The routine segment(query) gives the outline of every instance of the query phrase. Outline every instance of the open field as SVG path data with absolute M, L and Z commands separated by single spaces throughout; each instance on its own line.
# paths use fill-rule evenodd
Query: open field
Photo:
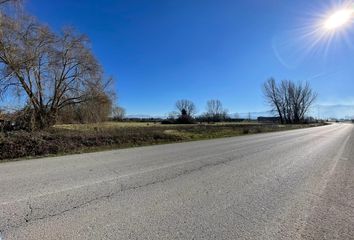
M 5 133 L 0 133 L 0 160 L 18 159 L 19 158 L 85 152 L 150 145 L 217 138 L 228 137 L 250 134 L 268 132 L 296 129 L 308 127 L 314 127 L 318 124 L 296 125 L 262 124 L 256 123 L 229 123 L 207 124 L 179 125 L 163 125 L 159 123 L 121 122 L 108 122 L 100 124 L 84 124 L 58 125 L 45 131 L 35 132 L 27 132 L 21 131 Z
M 190 124 L 162 124 L 159 122 L 117 122 L 112 121 L 108 122 L 100 123 L 78 124 L 59 124 L 54 126 L 54 128 L 60 129 L 77 130 L 82 131 L 100 129 L 124 128 L 131 127 L 166 127 L 166 126 L 170 127 L 191 126 Z M 259 125 L 260 123 L 254 121 L 250 121 L 250 122 L 245 121 L 243 122 L 219 122 L 210 124 L 204 123 L 198 125 L 255 125 Z

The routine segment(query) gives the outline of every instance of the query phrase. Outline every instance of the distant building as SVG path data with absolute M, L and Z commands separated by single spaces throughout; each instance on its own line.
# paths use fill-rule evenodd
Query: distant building
M 263 116 L 257 118 L 258 123 L 259 122 L 268 123 L 280 123 L 280 117 L 261 117 Z

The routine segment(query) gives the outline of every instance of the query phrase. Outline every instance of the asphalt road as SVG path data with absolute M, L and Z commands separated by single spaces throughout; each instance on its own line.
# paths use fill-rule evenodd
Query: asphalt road
M 85 154 L 2 163 L 0 165 L 0 234 L 3 239 L 200 239 L 354 239 L 354 124 L 335 124 L 334 125 L 290 131 L 194 142 L 153 146 Z

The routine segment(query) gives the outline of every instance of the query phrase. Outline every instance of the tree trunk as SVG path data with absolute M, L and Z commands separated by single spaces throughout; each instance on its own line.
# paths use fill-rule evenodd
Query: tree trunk
M 52 126 L 56 123 L 57 113 L 58 112 L 54 109 L 47 110 L 45 109 L 42 109 L 38 110 L 34 110 L 34 120 L 32 128 L 34 129 L 41 130 L 48 128 Z

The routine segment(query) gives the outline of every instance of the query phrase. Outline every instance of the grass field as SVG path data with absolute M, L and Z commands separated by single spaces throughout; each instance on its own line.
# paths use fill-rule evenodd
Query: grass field
M 201 124 L 181 125 L 163 125 L 159 123 L 147 122 L 107 122 L 99 124 L 77 124 L 57 125 L 52 128 L 45 131 L 33 132 L 18 131 L 16 132 L 0 133 L 0 160 L 18 159 L 18 158 L 42 156 L 85 152 L 150 145 L 217 138 L 224 137 L 229 137 L 250 134 L 279 131 L 318 126 L 317 124 L 295 125 L 261 124 L 254 122 L 230 123 Z

